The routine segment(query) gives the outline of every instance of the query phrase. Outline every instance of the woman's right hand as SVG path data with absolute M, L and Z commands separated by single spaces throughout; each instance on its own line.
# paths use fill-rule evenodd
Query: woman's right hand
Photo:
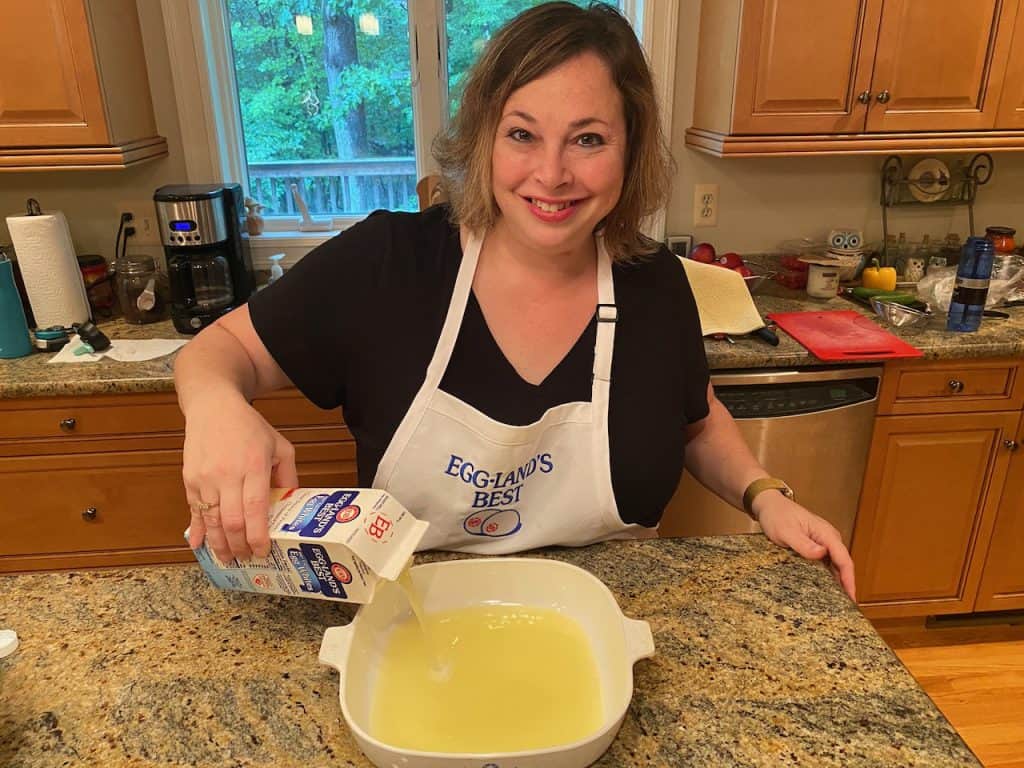
M 252 407 L 239 392 L 210 394 L 192 401 L 186 415 L 183 472 L 186 495 L 191 511 L 189 545 L 195 549 L 202 545 L 204 537 L 218 558 L 225 563 L 234 558 L 266 557 L 270 551 L 268 524 L 271 487 L 294 487 L 298 485 L 293 446 Z

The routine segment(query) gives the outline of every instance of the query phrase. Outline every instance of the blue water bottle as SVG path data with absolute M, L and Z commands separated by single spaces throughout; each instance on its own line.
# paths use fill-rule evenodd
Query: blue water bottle
M 16 358 L 25 356 L 31 353 L 32 345 L 20 296 L 14 279 L 13 264 L 1 250 L 0 252 L 0 358 Z
M 950 303 L 946 326 L 948 331 L 969 332 L 977 331 L 980 326 L 994 261 L 994 247 L 991 241 L 982 237 L 969 237 L 962 248 L 955 284 Z

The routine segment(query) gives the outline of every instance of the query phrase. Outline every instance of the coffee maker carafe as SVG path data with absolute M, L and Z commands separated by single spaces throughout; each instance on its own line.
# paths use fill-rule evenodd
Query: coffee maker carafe
M 178 332 L 194 334 L 232 309 L 245 303 L 255 288 L 247 234 L 242 225 L 244 219 L 243 194 L 239 184 L 223 185 L 171 185 L 158 188 L 154 197 L 166 257 L 171 299 L 171 317 Z

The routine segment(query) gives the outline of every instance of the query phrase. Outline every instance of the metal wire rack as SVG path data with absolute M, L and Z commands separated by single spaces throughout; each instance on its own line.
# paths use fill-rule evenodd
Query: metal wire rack
M 881 202 L 883 231 L 882 250 L 883 262 L 892 263 L 888 252 L 889 236 L 888 212 L 890 208 L 906 206 L 967 206 L 968 212 L 970 235 L 975 235 L 974 206 L 978 189 L 990 181 L 994 168 L 993 157 L 987 153 L 977 153 L 966 163 L 951 163 L 948 174 L 942 173 L 919 178 L 909 178 L 904 168 L 903 160 L 895 155 L 889 157 L 882 166 L 881 177 Z M 914 189 L 927 193 L 928 200 L 920 200 L 914 193 Z

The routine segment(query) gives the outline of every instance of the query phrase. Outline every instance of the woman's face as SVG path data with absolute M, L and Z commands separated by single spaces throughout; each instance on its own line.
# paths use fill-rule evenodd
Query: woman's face
M 626 130 L 622 99 L 606 64 L 595 54 L 589 52 L 577 56 L 513 92 L 505 103 L 495 138 L 492 160 L 493 193 L 502 216 L 499 224 L 530 248 L 557 252 L 585 247 L 598 223 L 617 205 L 624 180 Z

